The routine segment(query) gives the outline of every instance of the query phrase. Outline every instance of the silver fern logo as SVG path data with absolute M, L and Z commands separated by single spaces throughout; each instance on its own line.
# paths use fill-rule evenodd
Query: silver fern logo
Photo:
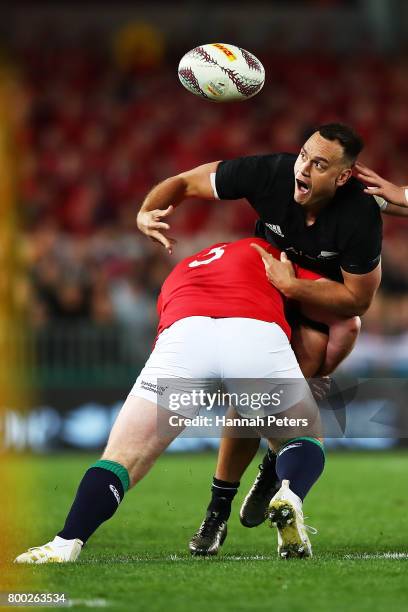
M 275 224 L 266 223 L 265 225 L 272 231 L 282 237 L 284 237 L 284 235 L 279 225 Z

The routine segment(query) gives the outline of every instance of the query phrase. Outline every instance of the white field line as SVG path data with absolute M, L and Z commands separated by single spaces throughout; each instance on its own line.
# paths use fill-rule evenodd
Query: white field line
M 394 560 L 401 560 L 408 559 L 408 553 L 398 552 L 378 552 L 376 553 L 362 553 L 348 554 L 344 556 L 344 559 L 349 560 L 379 560 L 383 559 Z
M 277 559 L 277 555 L 273 554 L 274 555 L 236 555 L 214 556 L 186 556 L 170 555 L 163 557 L 137 556 L 131 555 L 124 557 L 118 557 L 115 559 L 110 558 L 105 560 L 108 563 L 120 563 L 167 562 L 180 562 L 189 563 L 198 561 L 205 562 L 217 562 L 240 561 L 269 561 Z M 88 560 L 82 559 L 79 564 L 95 563 L 96 559 L 92 558 Z M 105 563 L 103 557 L 97 560 L 98 563 Z
M 170 555 L 163 557 L 155 557 L 133 556 L 119 557 L 113 560 L 111 558 L 106 561 L 110 563 L 145 563 L 176 562 L 182 563 L 201 562 L 214 563 L 249 561 L 274 561 L 279 558 L 275 553 L 270 555 L 244 555 L 202 556 L 191 557 L 174 555 Z M 329 558 L 325 554 L 322 558 L 325 560 L 376 560 L 408 560 L 408 552 L 387 552 L 365 553 L 351 553 L 343 555 L 336 555 L 336 551 L 333 549 L 333 556 Z M 94 559 L 84 560 L 81 563 L 95 563 Z M 104 563 L 103 558 L 99 558 L 97 563 Z M 314 558 L 319 561 L 319 554 Z
M 112 603 L 104 599 L 99 598 L 89 599 L 79 599 L 75 598 L 73 599 L 69 599 L 67 605 L 64 607 L 69 607 L 82 606 L 92 608 L 102 608 L 110 606 Z

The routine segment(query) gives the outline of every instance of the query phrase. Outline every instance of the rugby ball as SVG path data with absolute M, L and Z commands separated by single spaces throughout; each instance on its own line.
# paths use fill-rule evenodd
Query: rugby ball
M 221 43 L 213 43 L 196 47 L 184 55 L 179 64 L 178 71 L 179 78 L 183 86 L 192 93 L 205 99 L 220 102 L 240 101 L 253 97 L 262 89 L 265 79 L 265 70 L 260 61 L 252 53 L 233 45 Z

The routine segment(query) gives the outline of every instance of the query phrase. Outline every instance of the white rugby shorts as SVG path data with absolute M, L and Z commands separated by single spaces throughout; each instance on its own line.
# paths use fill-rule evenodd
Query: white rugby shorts
M 270 393 L 285 391 L 287 397 L 291 397 L 291 404 L 301 400 L 309 390 L 287 336 L 278 324 L 246 318 L 215 318 L 199 316 L 194 316 L 179 320 L 161 333 L 152 352 L 129 394 L 144 398 L 169 409 L 168 401 L 169 393 L 191 393 L 195 388 L 214 393 L 222 381 L 225 390 L 232 393 Z M 288 407 L 287 401 L 266 409 L 265 414 L 281 412 Z M 191 405 L 185 410 L 179 408 L 178 413 L 190 417 L 199 413 Z M 249 413 L 238 404 L 235 407 L 240 414 Z

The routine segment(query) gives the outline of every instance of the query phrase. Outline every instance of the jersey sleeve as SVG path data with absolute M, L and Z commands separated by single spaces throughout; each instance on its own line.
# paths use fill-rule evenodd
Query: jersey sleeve
M 223 161 L 218 165 L 215 178 L 215 186 L 218 197 L 222 200 L 228 200 L 244 198 L 250 199 L 258 195 L 262 194 L 266 187 L 273 181 L 279 161 L 279 155 L 260 155 L 256 156 L 242 157 L 230 160 Z
M 381 214 L 378 205 L 374 202 L 369 201 L 369 206 L 364 212 L 364 217 L 359 216 L 359 221 L 349 239 L 343 251 L 340 264 L 342 269 L 346 272 L 354 274 L 365 274 L 370 272 L 377 267 L 380 261 L 382 244 L 382 223 Z M 372 200 L 371 196 L 368 197 Z

